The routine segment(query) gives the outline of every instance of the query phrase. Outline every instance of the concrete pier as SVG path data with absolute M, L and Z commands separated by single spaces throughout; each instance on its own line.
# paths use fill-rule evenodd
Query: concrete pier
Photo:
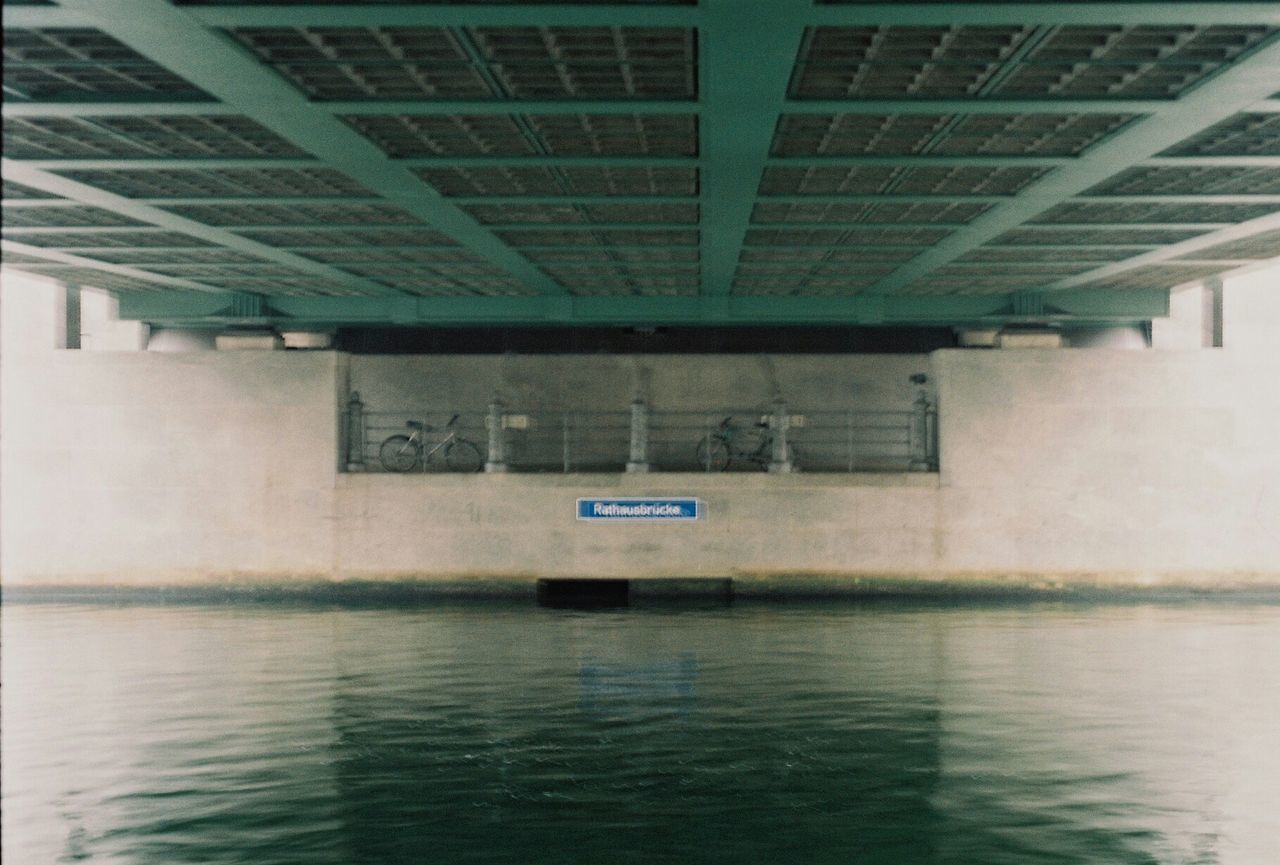
M 294 585 L 357 580 L 531 584 L 539 577 L 729 577 L 746 592 L 910 582 L 978 586 L 1187 586 L 1207 589 L 1280 586 L 1280 448 L 1278 400 L 1259 398 L 1257 357 L 1218 351 L 943 350 L 928 356 L 774 358 L 781 380 L 840 386 L 878 364 L 926 371 L 937 387 L 941 472 L 720 474 L 678 473 L 401 475 L 343 472 L 342 415 L 353 383 L 372 402 L 371 370 L 386 384 L 388 364 L 442 373 L 463 363 L 451 358 L 365 358 L 327 351 L 159 353 L 54 351 L 17 356 L 4 367 L 2 564 L 4 587 Z M 705 503 L 704 517 L 691 524 L 591 525 L 574 519 L 574 501 L 583 496 L 688 496 Z M 657 395 L 666 373 L 693 359 L 653 359 Z M 544 365 L 572 368 L 569 358 L 522 360 L 522 377 Z M 743 356 L 740 380 L 748 383 L 761 361 Z M 635 359 L 613 358 L 621 376 Z

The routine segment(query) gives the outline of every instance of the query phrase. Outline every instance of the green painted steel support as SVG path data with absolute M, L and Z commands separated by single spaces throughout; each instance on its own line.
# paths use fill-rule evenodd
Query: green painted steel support
M 1175 261 L 1182 257 L 1226 243 L 1243 240 L 1270 232 L 1280 231 L 1280 212 L 1235 225 L 1185 241 L 1160 248 L 1141 255 L 1101 267 L 1057 281 L 1045 287 L 1045 291 L 1064 291 L 1102 279 L 1119 276 L 1130 270 L 1155 264 L 1206 264 L 1210 262 L 1201 260 Z
M 878 204 L 887 203 L 1000 203 L 1014 200 L 1055 204 L 1060 200 L 1051 196 L 1029 193 L 1023 196 L 1004 195 L 902 194 L 837 194 L 816 195 L 763 195 L 757 200 L 762 203 Z M 387 200 L 376 197 L 336 196 L 227 196 L 167 197 L 127 199 L 140 204 L 159 207 L 241 205 L 266 206 L 345 205 L 385 205 Z M 595 196 L 566 195 L 562 196 L 505 196 L 454 196 L 449 201 L 465 205 L 523 205 L 691 204 L 700 202 L 704 208 L 714 205 L 697 197 L 661 195 Z M 1111 204 L 1181 204 L 1185 205 L 1250 204 L 1280 205 L 1280 194 L 1241 194 L 1176 195 L 1172 194 L 1079 196 L 1065 200 L 1071 203 Z M 66 206 L 66 202 L 52 199 L 4 199 L 3 206 L 15 209 L 39 209 Z M 413 223 L 387 223 L 404 227 Z M 668 226 L 677 229 L 681 224 L 673 223 Z
M 777 118 L 784 109 L 792 69 L 801 45 L 805 16 L 813 10 L 810 0 L 772 0 L 768 3 L 743 4 L 734 0 L 702 0 L 699 36 L 701 55 L 701 95 L 704 109 L 701 115 L 701 224 L 702 294 L 709 296 L 730 294 L 739 255 L 749 227 L 759 185 L 769 157 Z
M 129 199 L 46 172 L 29 168 L 5 159 L 0 161 L 0 168 L 7 179 L 81 203 L 101 208 L 149 224 L 149 229 L 131 229 L 138 231 L 159 228 L 184 234 L 228 248 L 235 249 L 255 258 L 263 259 L 314 275 L 330 282 L 340 282 L 366 294 L 375 295 L 396 293 L 386 287 L 319 263 L 242 237 L 223 228 L 212 227 L 147 204 Z M 70 226 L 50 231 L 81 232 L 86 230 Z M 117 228 L 101 228 L 100 234 L 122 230 Z M 11 229 L 5 229 L 6 233 L 15 234 Z
M 1272 0 L 1255 0 L 1244 2 L 1131 2 L 1119 0 L 1099 8 L 1088 2 L 1020 2 L 1012 3 L 896 2 L 815 6 L 807 18 L 814 25 L 835 26 L 899 25 L 904 26 L 1012 25 L 1041 24 L 1094 26 L 1098 25 L 1280 24 L 1280 7 Z
M 4 117 L 240 115 L 256 120 L 313 154 L 315 158 L 5 160 L 5 178 L 150 223 L 143 228 L 6 227 L 5 238 L 172 230 L 383 298 L 367 301 L 278 298 L 298 309 L 365 309 L 354 321 L 374 321 L 383 309 L 391 322 L 518 321 L 525 312 L 540 322 L 704 322 L 943 322 L 947 310 L 969 322 L 1046 315 L 1135 321 L 1132 290 L 1115 308 L 1091 301 L 1077 286 L 1274 229 L 1279 214 L 1239 225 L 1215 223 L 1030 224 L 1025 221 L 1059 203 L 1280 205 L 1278 194 L 1084 196 L 1091 187 L 1129 167 L 1275 168 L 1280 156 L 1161 157 L 1162 150 L 1237 112 L 1280 113 L 1280 46 L 1276 38 L 1174 100 L 1084 99 L 1004 100 L 983 95 L 964 99 L 794 100 L 786 94 L 803 33 L 811 26 L 1031 26 L 1047 37 L 1057 25 L 1280 25 L 1279 2 L 1184 2 L 1050 3 L 814 3 L 810 0 L 702 0 L 698 4 L 453 3 L 260 4 L 176 7 L 166 0 L 66 0 L 57 6 L 5 6 L 7 27 L 92 27 L 104 30 L 222 101 L 5 100 Z M 234 26 L 325 27 L 446 27 L 464 36 L 468 27 L 695 27 L 700 47 L 699 100 L 431 100 L 312 102 L 218 28 Z M 521 126 L 529 114 L 698 114 L 702 145 L 699 157 L 579 156 L 389 158 L 341 119 L 351 115 L 511 114 Z M 776 119 L 782 114 L 941 115 L 1007 114 L 1133 114 L 1142 117 L 1078 157 L 972 156 L 898 156 L 770 157 Z M 238 233 L 290 230 L 440 230 L 544 298 L 394 298 L 390 288 L 283 249 L 249 241 Z M 940 228 L 952 232 L 932 247 L 844 245 L 840 249 L 897 249 L 921 252 L 859 297 L 728 297 L 747 232 L 874 229 Z M 615 248 L 584 246 L 508 247 L 498 231 L 697 231 L 701 246 L 701 297 L 573 297 L 520 253 Z M 1135 252 L 1137 256 L 1044 285 L 1028 269 L 1026 291 L 981 298 L 926 298 L 894 294 L 1010 230 L 1025 232 L 1115 230 L 1200 230 L 1200 237 L 1154 250 L 1144 244 L 1096 245 Z M 439 196 L 413 169 L 448 167 L 699 167 L 701 184 L 698 196 Z M 767 167 L 1046 166 L 1055 170 L 1017 195 L 901 195 L 890 186 L 884 194 L 757 196 L 759 180 Z M 378 197 L 188 197 L 127 199 L 57 176 L 71 170 L 251 169 L 333 167 L 361 183 Z M 164 209 L 187 204 L 270 205 L 391 203 L 429 224 L 206 226 Z M 991 210 L 966 223 L 751 223 L 756 204 L 943 204 L 951 202 L 990 203 Z M 697 202 L 700 223 L 482 224 L 467 211 L 468 206 L 661 204 Z M 43 260 L 93 267 L 174 288 L 222 292 L 199 283 L 93 260 L 92 252 L 120 247 L 44 248 L 7 239 L 5 249 L 30 249 Z M 62 207 L 67 201 L 4 200 L 12 210 Z M 779 242 L 760 249 L 833 249 L 832 245 Z M 641 268 L 675 266 L 660 260 L 667 247 L 638 245 L 655 253 Z M 999 247 L 1027 252 L 1087 248 L 1018 244 Z M 591 270 L 592 263 L 548 262 L 548 266 Z M 172 248 L 175 269 L 182 272 L 181 247 Z
M 777 297 L 755 296 L 605 297 L 540 296 L 497 298 L 449 297 L 382 299 L 273 297 L 268 299 L 277 316 L 269 323 L 288 328 L 309 325 L 468 325 L 531 324 L 535 325 L 646 324 L 904 324 L 937 325 L 996 323 L 1017 319 L 1015 293 L 967 296 L 921 296 Z M 1163 290 L 1135 289 L 1123 292 L 1083 291 L 1055 294 L 1040 318 L 1046 321 L 1093 323 L 1144 321 L 1168 315 L 1168 292 Z M 121 317 L 159 323 L 193 326 L 219 323 L 216 316 L 230 304 L 226 296 L 175 293 L 125 293 L 121 293 Z
M 312 158 L 260 158 L 170 157 L 166 158 L 112 158 L 16 159 L 12 161 L 28 167 L 54 172 L 69 171 L 238 170 L 307 169 L 325 168 L 324 163 Z M 1070 167 L 1078 157 L 995 155 L 940 156 L 930 155 L 881 156 L 876 155 L 770 157 L 766 162 L 767 167 L 840 167 L 885 166 L 904 169 L 915 168 L 980 166 L 991 167 Z M 460 156 L 423 157 L 392 159 L 392 163 L 406 168 L 449 167 L 569 167 L 611 168 L 615 167 L 688 168 L 700 166 L 700 159 L 692 157 L 627 156 L 532 156 L 528 157 Z M 1234 155 L 1230 156 L 1197 156 L 1151 157 L 1134 167 L 1165 167 L 1180 168 L 1215 167 L 1279 168 L 1280 155 Z
M 309 169 L 325 168 L 324 164 L 313 158 L 286 157 L 282 158 L 262 157 L 250 158 L 200 157 L 72 158 L 13 159 L 13 163 L 50 172 L 69 171 L 102 171 L 209 170 Z
M 707 107 L 705 95 L 702 100 L 599 100 L 577 99 L 555 100 L 399 100 L 310 102 L 312 109 L 340 116 L 488 115 L 597 114 L 684 115 L 701 113 Z M 935 115 L 940 114 L 1151 114 L 1163 108 L 1168 101 L 1117 99 L 1096 100 L 1063 98 L 1048 100 L 963 99 L 943 100 L 784 100 L 782 113 L 791 114 Z M 8 100 L 1 111 L 5 117 L 91 117 L 163 115 L 225 115 L 238 113 L 234 105 L 204 101 L 187 100 L 176 102 L 69 100 L 27 102 Z M 1280 100 L 1262 100 L 1248 108 L 1259 113 L 1280 113 Z
M 699 11 L 696 7 L 680 5 L 606 4 L 597 5 L 518 3 L 494 4 L 374 4 L 335 5 L 308 4 L 302 7 L 253 5 L 203 6 L 189 9 L 192 15 L 212 27 L 232 27 L 484 27 L 534 26 L 557 27 L 695 27 L 699 21 Z
M 6 99 L 0 107 L 0 114 L 4 117 L 38 117 L 42 118 L 83 117 L 198 116 L 222 116 L 235 115 L 239 112 L 234 106 L 205 100 L 153 101 L 142 98 L 124 98 L 107 102 L 100 99 L 68 99 L 52 101 L 19 101 Z M 6 17 L 12 7 L 6 7 Z
M 226 290 L 192 280 L 173 276 L 152 273 L 128 266 L 108 263 L 59 250 L 44 248 L 4 239 L 0 243 L 0 249 L 8 253 L 25 255 L 46 260 L 50 264 L 65 265 L 90 268 L 152 283 L 159 288 L 167 287 L 172 289 L 221 294 Z
M 203 27 L 187 12 L 162 0 L 64 0 L 63 5 L 85 15 L 95 26 L 149 58 L 173 70 L 213 96 L 237 107 L 242 115 L 250 117 L 381 196 L 444 231 L 485 260 L 510 273 L 535 290 L 547 293 L 561 293 L 561 287 L 406 169 L 392 163 L 379 148 L 332 115 L 315 109 L 296 89 L 227 36 Z M 364 7 L 367 12 L 379 13 L 392 7 Z
M 213 27 L 534 26 L 571 26 L 705 27 L 709 15 L 700 7 L 677 5 L 545 5 L 514 3 L 485 5 L 432 4 L 262 5 L 249 4 L 188 7 L 190 15 Z M 1271 0 L 1235 0 L 1231 2 L 1108 2 L 1104 17 L 1088 3 L 1053 2 L 991 3 L 899 2 L 811 6 L 789 20 L 828 26 L 897 25 L 1022 25 L 1026 23 L 1096 25 L 1103 18 L 1107 24 L 1280 24 L 1280 8 Z M 7 27 L 64 27 L 91 26 L 94 20 L 74 7 L 13 6 L 5 9 Z M 775 0 L 735 0 L 743 14 L 775 7 Z
M 1070 200 L 1122 170 L 1162 152 L 1212 124 L 1227 119 L 1250 104 L 1273 94 L 1277 86 L 1276 70 L 1280 67 L 1280 40 L 1273 36 L 1268 43 L 1150 118 L 1135 123 L 1086 152 L 1069 168 L 1059 169 L 1026 188 L 1017 198 L 984 214 L 872 287 L 871 292 L 891 293 L 927 277 L 934 270 L 958 258 L 986 242 L 1023 224 L 1054 204 Z M 1100 199 L 1114 203 L 1135 198 L 1127 195 Z

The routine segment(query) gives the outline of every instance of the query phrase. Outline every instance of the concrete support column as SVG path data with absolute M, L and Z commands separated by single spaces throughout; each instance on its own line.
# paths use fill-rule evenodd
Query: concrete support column
M 65 296 L 64 315 L 65 319 L 63 344 L 60 348 L 71 349 L 82 349 L 82 315 L 81 290 L 79 286 L 73 285 L 64 285 Z
M 352 392 L 347 408 L 347 449 L 346 472 L 365 472 L 364 447 L 364 424 L 363 411 L 364 407 L 358 392 Z
M 630 450 L 629 460 L 626 466 L 626 471 L 639 473 L 650 472 L 648 457 L 649 412 L 646 403 L 641 400 L 636 400 L 631 405 Z
M 505 457 L 505 437 L 503 404 L 499 400 L 494 400 L 489 404 L 486 422 L 488 429 L 488 456 L 485 466 L 485 471 L 489 473 L 505 473 L 508 469 Z
M 790 426 L 790 419 L 785 402 L 777 401 L 773 406 L 770 421 L 770 426 L 773 434 L 772 445 L 772 460 L 767 468 L 770 473 L 791 473 L 794 467 L 791 461 L 788 445 L 788 433 Z

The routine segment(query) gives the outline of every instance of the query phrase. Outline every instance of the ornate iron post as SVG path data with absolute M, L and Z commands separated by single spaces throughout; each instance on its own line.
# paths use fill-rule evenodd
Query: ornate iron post
M 366 468 L 364 456 L 364 406 L 357 391 L 353 391 L 347 405 L 347 449 L 346 472 L 363 472 Z
M 773 404 L 770 422 L 773 436 L 772 443 L 772 460 L 768 466 L 768 471 L 772 473 L 789 473 L 793 471 L 793 467 L 788 446 L 788 431 L 790 427 L 790 419 L 785 402 L 779 400 Z
M 630 453 L 626 471 L 639 473 L 650 472 L 650 467 L 648 460 L 649 414 L 648 407 L 644 401 L 637 399 L 631 405 L 630 446 Z
M 499 400 L 494 400 L 489 404 L 486 422 L 488 429 L 488 456 L 485 466 L 485 471 L 489 473 L 502 473 L 508 470 L 505 455 L 505 438 L 503 405 Z

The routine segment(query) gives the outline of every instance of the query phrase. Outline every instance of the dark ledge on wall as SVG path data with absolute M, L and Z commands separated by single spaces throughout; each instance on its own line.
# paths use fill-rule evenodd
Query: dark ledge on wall
M 1219 578 L 1168 577 L 1156 582 L 1117 575 L 1077 575 L 1057 577 L 1013 574 L 983 577 L 913 578 L 898 576 L 699 578 L 632 579 L 503 577 L 448 580 L 358 580 L 269 583 L 228 582 L 181 585 L 29 584 L 0 586 L 0 601 L 7 603 L 182 604 L 272 604 L 347 607 L 405 607 L 460 603 L 510 603 L 522 605 L 577 606 L 576 599 L 584 599 L 583 606 L 648 606 L 682 602 L 755 603 L 903 601 L 937 603 L 1052 602 L 1150 602 L 1219 600 L 1237 602 L 1280 603 L 1280 575 L 1224 575 Z M 591 604 L 597 596 L 612 603 Z

